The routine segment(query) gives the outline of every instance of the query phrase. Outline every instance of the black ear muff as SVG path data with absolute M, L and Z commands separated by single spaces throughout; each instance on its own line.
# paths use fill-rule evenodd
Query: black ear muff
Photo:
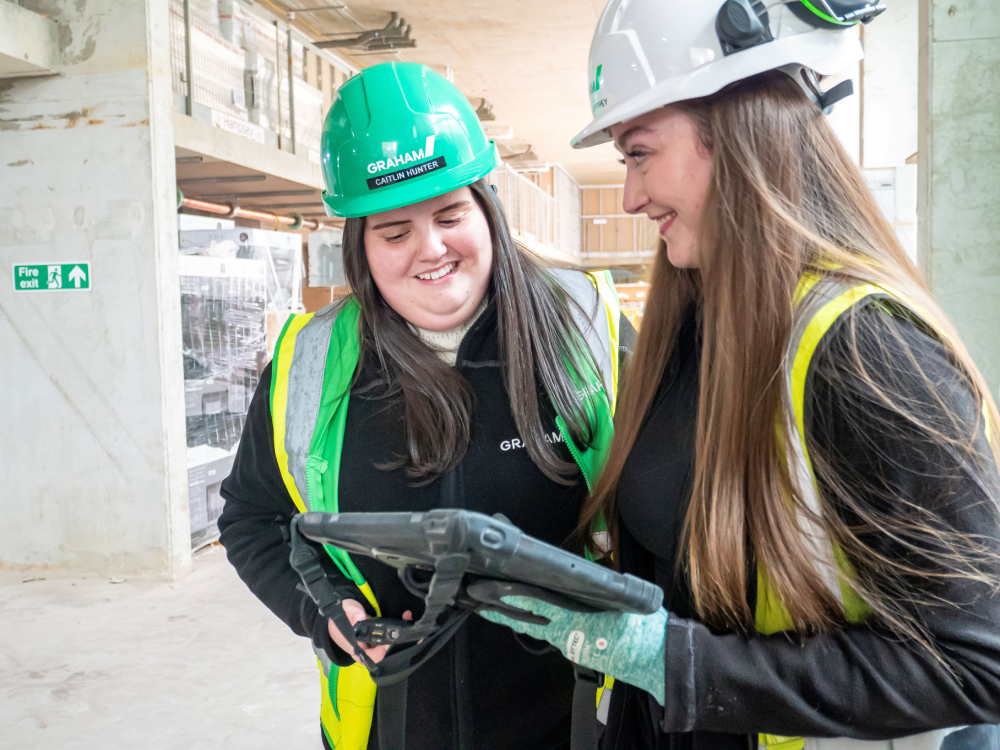
M 768 15 L 762 0 L 726 0 L 718 13 L 716 21 L 716 29 L 724 54 L 728 55 L 774 40 L 770 31 Z

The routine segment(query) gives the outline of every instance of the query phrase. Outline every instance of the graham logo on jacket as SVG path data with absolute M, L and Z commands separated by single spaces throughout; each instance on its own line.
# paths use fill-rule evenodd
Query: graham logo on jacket
M 526 447 L 521 438 L 514 438 L 514 439 L 502 441 L 500 445 L 500 450 L 506 452 L 511 450 L 522 449 Z M 545 442 L 550 444 L 557 443 L 564 443 L 565 439 L 561 433 L 557 431 L 544 434 L 543 438 Z

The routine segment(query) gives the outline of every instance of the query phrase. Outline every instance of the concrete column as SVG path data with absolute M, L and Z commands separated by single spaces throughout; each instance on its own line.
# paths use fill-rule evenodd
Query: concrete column
M 22 4 L 58 23 L 65 71 L 57 77 L 0 81 L 0 352 L 4 428 L 0 433 L 0 562 L 1 566 L 82 574 L 174 578 L 190 564 L 176 226 L 175 180 L 167 0 L 24 0 Z M 89 261 L 93 284 L 90 291 L 13 292 L 12 264 Z
M 994 0 L 920 0 L 920 212 L 921 224 L 919 256 L 936 296 L 951 317 L 996 396 L 1000 378 L 1000 4 Z

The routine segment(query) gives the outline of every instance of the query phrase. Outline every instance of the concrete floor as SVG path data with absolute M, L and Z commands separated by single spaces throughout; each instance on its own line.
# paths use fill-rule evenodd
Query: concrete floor
M 319 749 L 319 674 L 308 641 L 296 636 L 252 595 L 226 561 L 223 551 L 216 546 L 198 556 L 190 573 L 172 584 L 88 579 L 29 580 L 32 575 L 0 573 L 0 747 L 20 750 L 51 749 L 208 750 L 292 747 L 313 750 Z

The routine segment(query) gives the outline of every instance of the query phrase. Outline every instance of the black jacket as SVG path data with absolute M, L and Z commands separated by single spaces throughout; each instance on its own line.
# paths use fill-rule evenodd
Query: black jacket
M 918 576 L 909 583 L 923 593 L 960 606 L 919 607 L 923 623 L 948 666 L 924 649 L 897 641 L 879 623 L 849 627 L 832 636 L 804 637 L 713 632 L 697 621 L 688 582 L 676 567 L 681 530 L 691 492 L 699 379 L 700 338 L 693 309 L 681 329 L 679 342 L 648 417 L 623 472 L 619 489 L 622 568 L 661 585 L 671 617 L 667 628 L 664 708 L 636 687 L 616 685 L 602 749 L 747 750 L 757 747 L 756 733 L 797 736 L 881 739 L 919 733 L 939 727 L 1000 723 L 1000 600 L 988 586 L 953 583 L 937 586 Z M 806 428 L 815 444 L 862 501 L 890 514 L 905 515 L 906 502 L 930 512 L 960 532 L 981 535 L 994 552 L 1000 549 L 996 504 L 999 498 L 997 472 L 981 429 L 976 444 L 979 463 L 934 447 L 931 440 L 878 405 L 878 397 L 847 368 L 847 334 L 835 327 L 815 355 L 807 386 Z M 913 406 L 933 424 L 943 424 L 942 402 L 960 414 L 967 428 L 977 423 L 978 410 L 967 383 L 938 342 L 914 326 L 868 303 L 859 311 L 858 342 L 875 383 Z M 898 559 L 908 553 L 883 536 L 865 539 L 882 553 Z M 929 388 L 898 344 L 904 340 L 934 386 Z M 836 509 L 849 524 L 854 520 L 845 508 Z
M 549 480 L 534 464 L 519 443 L 501 368 L 495 304 L 491 304 L 462 340 L 456 366 L 474 389 L 475 406 L 470 445 L 453 482 L 435 481 L 423 487 L 413 487 L 402 472 L 377 469 L 403 453 L 402 406 L 379 397 L 382 375 L 373 358 L 367 358 L 351 394 L 342 454 L 339 493 L 340 511 L 418 511 L 441 507 L 462 507 L 490 514 L 501 513 L 529 534 L 561 546 L 574 530 L 586 488 L 582 480 L 568 487 Z M 407 709 L 407 750 L 556 749 L 568 746 L 574 677 L 570 664 L 555 651 L 529 652 L 509 629 L 473 616 L 439 653 L 409 678 Z M 338 665 L 352 664 L 351 658 L 334 645 L 313 601 L 298 588 L 299 579 L 288 563 L 289 548 L 281 529 L 296 511 L 281 479 L 274 455 L 269 396 L 271 373 L 268 365 L 253 399 L 232 474 L 222 485 L 225 508 L 218 526 L 230 560 L 254 594 L 298 634 L 308 637 Z M 419 620 L 424 603 L 407 592 L 392 568 L 357 555 L 353 559 L 376 595 L 384 616 L 398 618 L 409 608 Z M 540 397 L 546 434 L 558 434 L 548 398 Z M 365 598 L 349 579 L 339 578 L 340 593 L 366 604 Z M 369 748 L 378 748 L 377 719 L 373 725 Z M 563 445 L 563 459 L 573 461 Z

